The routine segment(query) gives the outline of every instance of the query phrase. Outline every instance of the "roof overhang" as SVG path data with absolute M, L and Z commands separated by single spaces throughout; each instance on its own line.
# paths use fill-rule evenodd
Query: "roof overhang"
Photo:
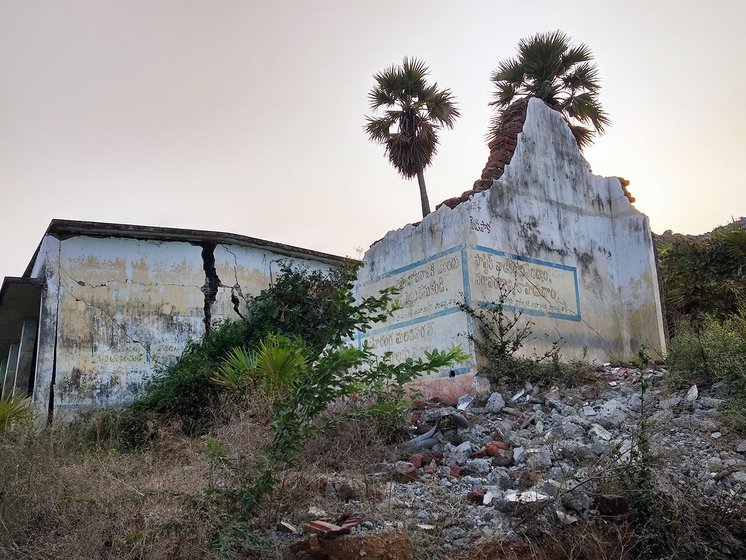
M 261 239 L 236 234 L 210 231 L 123 224 L 53 219 L 45 234 L 61 239 L 77 236 L 132 238 L 134 239 L 189 242 L 198 245 L 206 243 L 223 244 L 232 244 L 263 249 L 290 257 L 316 260 L 334 266 L 349 262 L 348 258 Z M 39 250 L 38 248 L 24 274 L 24 278 L 29 277 Z
M 40 310 L 41 292 L 43 283 L 41 279 L 5 277 L 0 290 L 0 361 L 6 357 L 11 344 L 20 340 L 23 322 L 25 318 L 32 317 L 38 319 Z

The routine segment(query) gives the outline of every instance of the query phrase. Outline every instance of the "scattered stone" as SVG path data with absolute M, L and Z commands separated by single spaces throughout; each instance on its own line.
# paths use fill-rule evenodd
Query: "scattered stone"
M 308 510 L 308 516 L 315 519 L 324 518 L 329 517 L 326 511 L 315 506 L 310 506 Z
M 469 473 L 481 475 L 485 475 L 491 471 L 491 465 L 489 460 L 485 459 L 472 459 L 467 461 L 463 469 L 465 471 Z
M 520 389 L 516 394 L 515 393 L 511 399 L 512 402 L 516 402 L 523 397 L 526 393 L 525 389 Z
M 670 410 L 676 407 L 681 401 L 681 399 L 677 397 L 673 397 L 666 399 L 662 399 L 658 404 L 659 408 L 666 410 Z
M 294 534 L 298 533 L 298 529 L 293 525 L 285 521 L 280 521 L 277 526 L 277 530 L 282 533 Z
M 722 437 L 722 432 L 718 431 L 711 433 L 711 438 L 716 439 L 720 439 L 718 438 Z
M 510 490 L 505 493 L 505 499 L 510 502 L 527 503 L 550 500 L 550 497 L 542 493 L 535 490 L 528 490 L 521 492 Z
M 466 410 L 471 404 L 474 400 L 473 395 L 465 394 L 458 398 L 457 409 L 461 411 Z
M 626 415 L 623 409 L 623 405 L 615 399 L 606 401 L 599 411 L 595 420 L 605 428 L 615 428 L 619 426 L 624 422 Z
M 691 386 L 686 395 L 686 400 L 690 402 L 694 402 L 698 398 L 699 394 L 698 389 L 696 384 Z
M 736 451 L 739 453 L 746 453 L 746 440 L 745 440 L 743 441 L 742 441 L 737 444 Z
M 593 498 L 580 488 L 576 487 L 572 490 L 562 495 L 560 499 L 563 506 L 578 513 L 582 513 L 589 510 L 593 505 Z
M 490 413 L 499 413 L 504 408 L 506 404 L 502 396 L 499 392 L 493 392 L 490 396 L 485 406 L 485 410 Z
M 742 484 L 746 483 L 746 472 L 742 471 L 737 471 L 732 474 L 732 476 L 733 480 L 737 483 Z
M 467 493 L 467 500 L 472 503 L 478 504 L 482 504 L 485 496 L 485 490 L 481 487 L 479 487 Z
M 414 482 L 417 478 L 417 467 L 410 462 L 404 461 L 398 461 L 395 465 L 392 477 L 395 482 L 404 483 Z
M 570 525 L 575 523 L 579 521 L 578 517 L 568 514 L 560 510 L 555 510 L 555 515 L 560 524 L 565 525 Z
M 522 464 L 525 459 L 526 454 L 525 447 L 519 446 L 513 449 L 513 459 L 516 464 Z
M 608 494 L 602 494 L 597 497 L 596 502 L 596 507 L 602 515 L 616 516 L 625 514 L 629 512 L 629 500 L 625 496 Z
M 604 441 L 609 441 L 613 438 L 612 434 L 599 424 L 592 424 L 590 429 L 590 433 L 595 435 Z
M 444 461 L 447 466 L 454 466 L 464 464 L 470 455 L 472 450 L 472 446 L 471 442 L 467 441 L 457 446 L 447 444 L 444 450 Z
M 589 406 L 584 406 L 582 409 L 583 414 L 586 416 L 595 416 L 598 414 L 596 410 L 593 407 Z

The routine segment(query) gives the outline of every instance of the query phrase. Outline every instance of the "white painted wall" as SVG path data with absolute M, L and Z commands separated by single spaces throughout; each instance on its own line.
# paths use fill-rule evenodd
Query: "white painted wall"
M 665 343 L 653 249 L 648 220 L 627 201 L 618 179 L 593 176 L 562 117 L 539 100 L 531 99 L 512 161 L 491 188 L 452 208 L 443 205 L 417 225 L 390 232 L 367 251 L 358 281 L 359 296 L 371 295 L 384 286 L 401 285 L 404 308 L 385 325 L 364 338 L 380 352 L 393 351 L 395 356 L 420 356 L 424 347 L 445 347 L 455 341 L 468 349 L 472 358 L 455 373 L 471 373 L 483 364 L 467 337 L 475 331 L 471 320 L 458 307 L 461 302 L 476 308 L 499 298 L 496 282 L 506 282 L 513 288 L 506 301 L 534 323 L 535 339 L 524 347 L 525 355 L 546 350 L 559 335 L 563 340 L 563 357 L 604 361 L 632 358 L 642 342 L 663 354 Z M 425 325 L 428 335 L 411 340 L 402 334 Z
M 199 340 L 205 332 L 203 287 L 206 281 L 201 246 L 187 242 L 148 240 L 114 237 L 91 237 L 79 235 L 60 240 L 48 235 L 43 240 L 31 276 L 45 279 L 40 316 L 39 344 L 33 401 L 38 418 L 46 418 L 54 370 L 54 416 L 92 407 L 101 408 L 125 404 L 134 399 L 144 380 L 176 359 L 189 340 Z M 246 295 L 260 293 L 277 273 L 280 259 L 317 269 L 328 270 L 328 265 L 317 261 L 289 257 L 264 249 L 233 244 L 219 244 L 214 248 L 215 266 L 221 285 L 211 311 L 213 322 L 223 319 L 239 319 L 231 302 L 231 291 L 240 296 L 242 312 Z

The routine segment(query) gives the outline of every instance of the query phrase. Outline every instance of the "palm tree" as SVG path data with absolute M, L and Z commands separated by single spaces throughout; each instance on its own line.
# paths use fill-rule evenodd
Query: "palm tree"
M 492 104 L 502 110 L 509 106 L 517 97 L 535 97 L 543 100 L 546 104 L 562 113 L 581 149 L 591 144 L 595 135 L 603 133 L 611 121 L 598 100 L 600 86 L 597 68 L 592 62 L 593 56 L 590 48 L 583 44 L 576 46 L 570 44 L 571 38 L 560 30 L 540 34 L 519 40 L 517 57 L 503 60 L 491 77 L 496 87 Z M 494 117 L 489 136 L 495 138 L 500 122 L 500 113 Z
M 421 60 L 405 57 L 401 66 L 394 65 L 374 75 L 376 83 L 369 93 L 370 107 L 374 113 L 381 111 L 380 116 L 368 117 L 365 129 L 371 141 L 385 145 L 385 152 L 394 168 L 405 178 L 417 177 L 420 190 L 423 218 L 431 212 L 424 179 L 424 170 L 431 162 L 433 156 L 437 153 L 438 131 L 444 127 L 452 128 L 456 119 L 460 115 L 450 89 L 439 90 L 437 84 L 428 84 L 425 79 L 430 70 Z

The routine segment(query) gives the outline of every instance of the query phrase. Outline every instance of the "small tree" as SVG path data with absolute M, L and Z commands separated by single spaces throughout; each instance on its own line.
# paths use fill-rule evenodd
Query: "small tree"
M 439 90 L 437 84 L 428 84 L 425 79 L 430 71 L 422 60 L 405 58 L 401 66 L 394 65 L 374 75 L 376 84 L 369 93 L 370 107 L 374 113 L 383 110 L 380 116 L 368 117 L 365 129 L 371 140 L 385 146 L 385 152 L 394 168 L 405 178 L 417 177 L 419 184 L 423 218 L 431 212 L 424 177 L 424 170 L 431 162 L 433 156 L 437 153 L 438 131 L 444 127 L 451 128 L 460 115 L 451 91 L 447 89 Z
M 571 38 L 560 30 L 540 34 L 519 40 L 517 57 L 502 60 L 491 78 L 495 86 L 494 100 L 490 103 L 498 108 L 498 114 L 494 117 L 489 136 L 494 139 L 500 126 L 502 111 L 519 97 L 535 97 L 544 101 L 548 106 L 561 112 L 581 149 L 591 144 L 595 135 L 603 133 L 611 121 L 598 100 L 600 86 L 597 67 L 592 63 L 593 55 L 589 47 L 584 44 L 570 45 Z

